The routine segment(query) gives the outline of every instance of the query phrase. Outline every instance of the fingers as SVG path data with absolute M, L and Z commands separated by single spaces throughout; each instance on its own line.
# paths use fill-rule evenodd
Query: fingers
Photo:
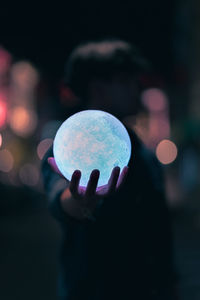
M 86 217 L 85 213 L 86 209 L 88 211 L 86 212 L 92 212 L 96 204 L 95 198 L 97 185 L 100 173 L 99 170 L 94 170 L 91 172 L 89 180 L 86 188 L 82 187 L 79 186 L 81 175 L 81 171 L 77 170 L 73 173 L 69 187 L 69 189 L 73 197 L 78 200 L 80 206 L 84 209 L 83 216 Z M 88 213 L 87 214 L 87 218 L 88 217 Z
M 58 173 L 60 176 L 64 178 L 64 177 L 58 168 L 56 163 L 54 157 L 49 157 L 48 160 L 48 162 L 54 172 Z
M 92 171 L 88 182 L 85 194 L 86 199 L 87 198 L 89 198 L 95 195 L 96 190 L 98 182 L 98 181 L 100 174 L 99 170 L 96 169 Z
M 120 173 L 119 167 L 114 168 L 111 174 L 109 181 L 107 185 L 101 186 L 97 188 L 97 194 L 100 196 L 104 196 L 104 197 L 108 196 L 123 185 L 126 179 L 128 172 L 129 169 L 128 166 L 125 166 L 122 171 L 120 175 L 119 173 Z
M 107 195 L 109 195 L 115 191 L 116 187 L 120 172 L 120 168 L 118 166 L 114 168 L 113 168 L 110 178 L 108 182 L 108 186 Z
M 128 171 L 129 170 L 128 166 L 125 166 L 122 171 L 118 179 L 117 184 L 117 189 L 121 186 L 122 186 L 125 181 L 126 177 L 127 177 Z
M 73 174 L 72 173 L 72 177 L 69 185 L 69 189 L 73 196 L 78 196 L 79 192 L 78 193 L 79 184 L 81 176 L 81 172 L 79 170 L 75 170 Z

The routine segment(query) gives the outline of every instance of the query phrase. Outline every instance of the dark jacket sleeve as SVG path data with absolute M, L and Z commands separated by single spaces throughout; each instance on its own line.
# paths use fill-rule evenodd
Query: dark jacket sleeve
M 69 186 L 69 182 L 66 178 L 61 178 L 60 175 L 54 172 L 48 162 L 48 158 L 53 156 L 53 147 L 51 147 L 46 153 L 43 159 L 42 158 L 41 169 L 44 189 L 47 196 L 49 208 L 50 212 L 54 218 L 63 223 L 69 225 L 82 225 L 85 223 L 92 223 L 96 220 L 94 219 L 87 219 L 79 221 L 79 220 L 72 217 L 62 210 L 60 199 L 62 192 Z
M 48 157 L 53 157 L 53 147 L 51 147 L 46 153 L 42 160 L 41 167 L 42 176 L 44 189 L 47 196 L 49 207 L 51 213 L 57 220 L 62 221 L 66 221 L 66 215 L 62 209 L 60 201 L 60 197 L 63 191 L 68 187 L 69 183 L 70 182 L 65 179 L 60 177 L 59 174 L 55 173 L 51 168 L 51 167 L 48 162 Z

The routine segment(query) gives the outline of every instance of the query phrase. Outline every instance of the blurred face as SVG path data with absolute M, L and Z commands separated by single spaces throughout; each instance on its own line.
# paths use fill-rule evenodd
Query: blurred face
M 138 91 L 135 79 L 129 75 L 124 73 L 122 74 L 118 74 L 113 77 L 110 81 L 105 81 L 97 80 L 93 82 L 90 86 L 89 96 L 90 100 L 90 108 L 104 110 L 111 113 L 117 117 L 121 119 L 129 115 L 136 114 L 137 110 L 138 103 Z

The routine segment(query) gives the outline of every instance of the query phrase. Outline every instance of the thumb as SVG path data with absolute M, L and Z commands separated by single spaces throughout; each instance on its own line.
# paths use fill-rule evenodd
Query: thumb
M 55 161 L 54 157 L 49 157 L 48 159 L 48 163 L 54 172 L 58 174 L 62 177 L 64 178 L 64 177 L 60 171 Z

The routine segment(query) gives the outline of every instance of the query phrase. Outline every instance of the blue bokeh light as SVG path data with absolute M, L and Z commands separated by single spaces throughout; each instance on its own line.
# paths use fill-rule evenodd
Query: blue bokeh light
M 114 116 L 106 112 L 98 110 L 86 110 L 77 113 L 68 118 L 59 128 L 54 139 L 53 150 L 56 163 L 60 171 L 66 179 L 71 180 L 72 173 L 76 170 L 80 170 L 82 174 L 80 182 L 80 186 L 86 186 L 90 175 L 93 169 L 99 169 L 100 175 L 98 186 L 106 185 L 111 174 L 113 167 L 119 166 L 121 169 L 128 164 L 131 154 L 131 142 L 127 131 L 123 124 Z

